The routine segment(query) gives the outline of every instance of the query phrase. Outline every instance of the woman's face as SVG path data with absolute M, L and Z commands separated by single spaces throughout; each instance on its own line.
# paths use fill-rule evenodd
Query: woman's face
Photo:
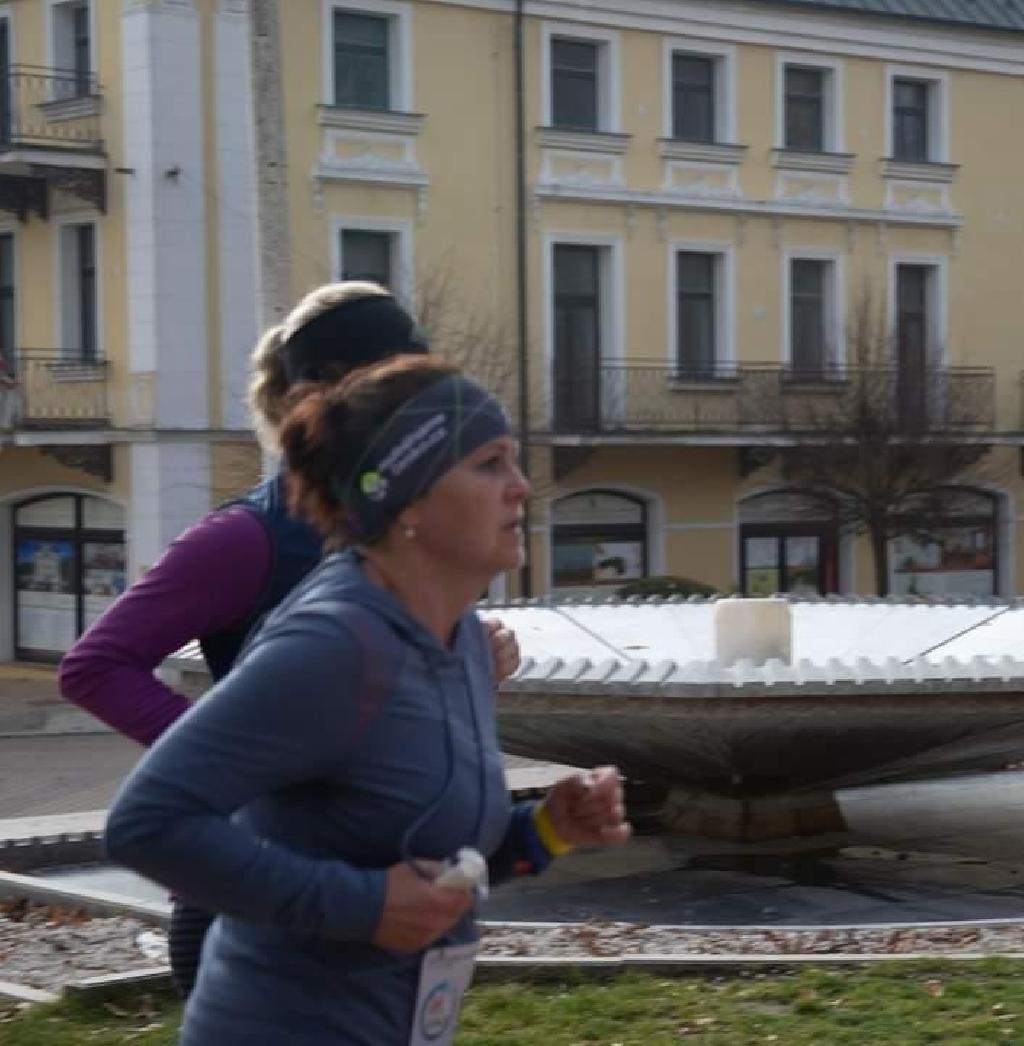
M 465 572 L 490 578 L 501 572 L 519 567 L 523 559 L 523 506 L 530 487 L 518 466 L 517 441 L 505 435 L 482 445 L 445 474 L 411 509 L 409 523 L 415 527 L 417 544 L 444 562 Z

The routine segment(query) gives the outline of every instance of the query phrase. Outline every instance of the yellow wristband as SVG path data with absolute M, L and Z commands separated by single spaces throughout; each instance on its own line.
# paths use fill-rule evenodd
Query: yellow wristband
M 557 857 L 569 852 L 574 848 L 572 844 L 568 843 L 560 837 L 555 829 L 544 803 L 540 802 L 534 809 L 533 814 L 534 825 L 541 842 L 551 855 Z

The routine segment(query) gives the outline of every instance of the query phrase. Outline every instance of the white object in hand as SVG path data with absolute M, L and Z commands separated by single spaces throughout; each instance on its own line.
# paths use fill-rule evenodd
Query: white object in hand
M 485 899 L 488 893 L 488 877 L 486 860 L 476 849 L 465 847 L 459 850 L 454 859 L 450 861 L 434 881 L 440 887 L 454 889 L 476 889 L 481 899 Z

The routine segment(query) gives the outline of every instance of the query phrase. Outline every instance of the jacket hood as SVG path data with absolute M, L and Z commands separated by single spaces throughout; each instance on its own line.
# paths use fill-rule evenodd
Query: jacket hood
M 466 620 L 476 616 L 471 607 L 459 618 L 454 646 L 451 650 L 444 647 L 432 633 L 414 617 L 401 601 L 392 593 L 368 578 L 363 566 L 364 556 L 356 549 L 351 548 L 329 554 L 301 587 L 305 597 L 303 601 L 342 601 L 363 606 L 382 617 L 408 642 L 422 650 L 424 654 L 432 658 L 451 658 L 460 653 L 466 640 Z

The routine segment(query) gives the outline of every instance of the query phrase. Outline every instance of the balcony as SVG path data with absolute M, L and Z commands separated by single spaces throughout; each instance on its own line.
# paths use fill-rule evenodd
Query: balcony
M 102 92 L 94 75 L 18 64 L 0 76 L 0 209 L 14 213 L 23 221 L 32 212 L 45 219 L 48 215 L 50 189 L 61 189 L 103 211 L 106 203 L 106 160 L 102 129 Z
M 107 361 L 88 358 L 73 350 L 19 350 L 12 361 L 0 355 L 0 431 L 103 428 L 110 424 L 107 383 Z
M 995 376 L 992 368 L 963 367 L 914 369 L 897 367 L 802 370 L 776 365 L 755 363 L 706 368 L 688 372 L 660 363 L 603 362 L 592 375 L 575 375 L 554 383 L 552 421 L 546 433 L 557 443 L 559 437 L 586 438 L 716 436 L 764 437 L 812 435 L 848 429 L 855 413 L 869 404 L 873 419 L 895 431 L 966 434 L 989 431 L 995 424 Z

